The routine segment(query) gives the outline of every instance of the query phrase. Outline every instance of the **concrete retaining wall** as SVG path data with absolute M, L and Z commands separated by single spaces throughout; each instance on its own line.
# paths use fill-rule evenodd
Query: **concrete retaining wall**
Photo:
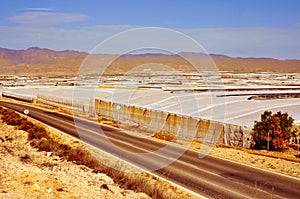
M 116 103 L 99 99 L 95 99 L 95 114 L 113 119 L 117 121 L 126 123 L 141 127 L 146 128 L 154 132 L 168 132 L 175 135 L 207 143 L 220 143 L 232 146 L 240 146 L 249 148 L 251 143 L 251 131 L 238 125 L 228 124 L 182 115 L 155 110 L 148 109 L 144 107 L 140 107 L 131 105 Z
M 31 102 L 32 104 L 33 100 L 34 102 L 35 96 L 21 94 L 15 93 L 8 91 L 3 91 L 2 94 L 3 97 L 10 98 L 18 100 L 27 102 Z
M 24 101 L 31 102 L 35 101 L 39 103 L 65 109 L 94 115 L 95 114 L 110 118 L 118 121 L 146 129 L 147 129 L 153 132 L 167 132 L 182 137 L 208 143 L 220 143 L 232 146 L 239 146 L 249 148 L 252 140 L 251 134 L 251 130 L 245 128 L 238 125 L 222 123 L 178 114 L 149 109 L 132 105 L 122 104 L 104 100 L 98 99 L 88 101 L 72 100 L 73 99 L 41 94 L 40 93 L 37 97 L 18 94 L 10 92 L 3 92 L 2 96 Z
M 87 113 L 89 112 L 89 103 L 85 101 L 73 100 L 69 98 L 60 97 L 48 95 L 40 94 L 38 94 L 36 99 L 36 103 L 39 103 L 52 106 L 55 107 L 71 110 L 80 112 Z

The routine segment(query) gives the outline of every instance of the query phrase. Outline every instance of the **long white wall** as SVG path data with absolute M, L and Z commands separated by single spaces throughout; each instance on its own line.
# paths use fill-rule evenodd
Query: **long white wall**
M 37 104 L 38 103 L 44 104 L 56 107 L 70 110 L 77 111 L 85 113 L 88 113 L 89 109 L 89 105 L 88 102 L 82 100 L 82 101 L 77 100 L 73 100 L 69 98 L 64 97 L 60 97 L 42 94 L 38 94 L 36 100 Z
M 86 113 L 99 115 L 110 118 L 117 121 L 130 124 L 142 129 L 147 129 L 153 132 L 167 132 L 182 137 L 212 144 L 216 143 L 220 143 L 232 146 L 239 146 L 249 148 L 252 140 L 251 131 L 238 125 L 224 123 L 212 121 L 205 119 L 197 118 L 169 112 L 151 109 L 134 105 L 132 105 L 117 103 L 106 100 L 97 99 L 93 100 L 72 100 L 71 98 L 52 96 L 51 95 L 39 94 L 35 97 L 26 95 L 2 91 L 2 97 L 8 97 L 23 101 L 40 103 L 59 108 Z
M 10 98 L 22 101 L 30 102 L 34 102 L 33 101 L 35 98 L 35 96 L 29 95 L 25 95 L 12 92 L 8 91 L 3 91 L 2 94 L 3 97 Z
M 212 121 L 178 114 L 149 109 L 141 107 L 97 99 L 95 99 L 95 114 L 110 118 L 117 121 L 132 124 L 132 125 L 148 129 L 154 132 L 167 132 L 178 136 L 212 144 L 217 143 L 221 143 L 232 146 L 240 146 L 249 148 L 251 144 L 251 131 L 238 125 L 229 124 Z

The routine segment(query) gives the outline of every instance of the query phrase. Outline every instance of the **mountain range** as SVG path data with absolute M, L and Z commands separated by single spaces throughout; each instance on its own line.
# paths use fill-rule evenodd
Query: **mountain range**
M 75 75 L 79 73 L 90 74 L 123 74 L 131 71 L 136 72 L 141 71 L 163 70 L 182 71 L 193 71 L 196 69 L 192 65 L 197 65 L 200 70 L 208 70 L 215 64 L 220 71 L 229 71 L 237 73 L 256 72 L 300 73 L 300 60 L 281 60 L 270 58 L 249 58 L 231 57 L 223 55 L 183 52 L 174 55 L 158 54 L 129 54 L 125 55 L 99 54 L 89 54 L 85 52 L 70 50 L 60 51 L 56 51 L 44 48 L 32 47 L 25 50 L 17 50 L 0 48 L 0 75 L 29 75 L 33 76 L 37 75 L 41 76 L 62 75 Z

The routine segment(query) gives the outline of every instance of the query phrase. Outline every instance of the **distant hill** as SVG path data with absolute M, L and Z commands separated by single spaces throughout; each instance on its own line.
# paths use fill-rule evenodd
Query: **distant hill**
M 33 47 L 26 50 L 15 50 L 0 48 L 0 73 L 3 74 L 28 75 L 43 75 L 60 74 L 64 73 L 68 74 L 72 73 L 76 73 L 80 64 L 88 54 L 83 52 L 71 51 L 68 50 L 64 51 L 55 51 L 47 49 L 43 49 L 35 47 Z
M 89 55 L 88 53 L 70 50 L 60 51 L 56 51 L 48 49 L 44 49 L 36 47 L 32 47 L 25 50 L 16 50 L 0 48 L 0 75 L 38 75 L 42 76 L 61 75 L 76 75 L 83 61 L 88 57 L 87 61 L 83 62 L 90 67 L 84 69 L 84 73 L 99 74 L 103 72 L 111 74 L 120 74 L 125 73 L 133 69 L 137 71 L 149 68 L 182 71 L 189 71 L 196 70 L 182 57 L 187 57 L 194 62 L 198 64 L 204 70 L 210 70 L 208 68 L 210 60 L 207 55 L 200 53 L 193 53 L 183 52 L 176 55 L 152 54 L 125 55 L 123 56 L 98 54 Z M 217 66 L 219 70 L 237 72 L 270 72 L 293 73 L 300 73 L 300 60 L 280 60 L 269 58 L 235 58 L 223 55 L 219 55 L 211 54 L 210 56 Z M 113 64 L 108 62 L 114 60 Z

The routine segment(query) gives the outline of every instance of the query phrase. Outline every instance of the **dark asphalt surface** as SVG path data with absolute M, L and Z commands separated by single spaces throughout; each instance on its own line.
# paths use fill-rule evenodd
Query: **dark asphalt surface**
M 160 176 L 184 187 L 195 192 L 210 198 L 258 198 L 262 199 L 269 198 L 300 198 L 300 178 L 294 178 L 269 172 L 213 157 L 209 156 L 200 159 L 197 152 L 189 150 L 185 151 L 180 147 L 169 145 L 144 138 L 135 137 L 123 132 L 124 131 L 101 125 L 82 119 L 76 118 L 74 122 L 74 117 L 50 111 L 48 111 L 28 106 L 5 102 L 0 102 L 0 106 L 2 106 L 13 109 L 23 114 L 24 109 L 30 109 L 29 116 L 55 128 L 82 140 L 107 152 L 123 159 L 147 170 L 151 170 L 155 169 L 154 173 Z

